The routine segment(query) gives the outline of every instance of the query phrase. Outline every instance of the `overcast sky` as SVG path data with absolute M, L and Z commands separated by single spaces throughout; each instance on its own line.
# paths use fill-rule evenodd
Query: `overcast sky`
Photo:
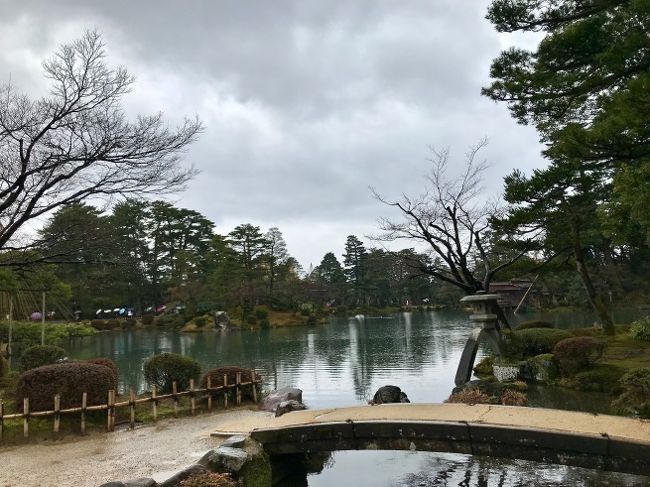
M 377 232 L 376 218 L 392 214 L 370 195 L 369 185 L 387 195 L 420 194 L 428 168 L 429 146 L 450 147 L 452 160 L 460 164 L 467 148 L 485 136 L 491 142 L 482 155 L 492 164 L 485 187 L 488 195 L 499 193 L 503 176 L 515 168 L 530 169 L 544 164 L 535 130 L 515 124 L 505 107 L 480 96 L 480 88 L 488 84 L 490 62 L 503 48 L 536 40 L 497 34 L 485 17 L 488 0 L 365 1 L 127 1 L 58 1 L 0 0 L 0 82 L 9 81 L 31 95 L 45 95 L 47 88 L 40 65 L 60 44 L 80 37 L 87 28 L 103 32 L 110 64 L 124 64 L 136 78 L 136 85 L 124 103 L 129 114 L 163 111 L 171 123 L 197 114 L 206 126 L 201 138 L 186 152 L 185 161 L 202 171 L 186 190 L 172 198 L 172 203 L 199 211 L 216 223 L 216 232 L 227 233 L 239 223 L 253 223 L 265 230 L 275 225 L 283 232 L 290 252 L 306 267 L 317 265 L 328 250 L 341 255 L 347 235 L 363 236 Z

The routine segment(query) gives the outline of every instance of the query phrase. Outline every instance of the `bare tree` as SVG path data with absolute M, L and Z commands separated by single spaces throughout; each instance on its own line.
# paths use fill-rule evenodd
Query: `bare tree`
M 194 169 L 180 167 L 180 155 L 202 129 L 199 120 L 186 120 L 176 129 L 168 129 L 161 114 L 139 116 L 133 121 L 127 120 L 120 103 L 122 96 L 128 92 L 134 80 L 123 67 L 113 69 L 106 66 L 104 45 L 98 32 L 86 32 L 82 38 L 70 44 L 62 46 L 52 59 L 43 63 L 45 75 L 51 82 L 50 95 L 34 101 L 20 94 L 9 84 L 0 89 L 0 249 L 8 248 L 18 232 L 26 223 L 61 206 L 93 197 L 111 197 L 123 195 L 163 194 L 180 189 L 195 173 Z
M 497 251 L 495 243 L 490 234 L 490 218 L 501 212 L 498 204 L 481 199 L 482 179 L 488 165 L 486 161 L 477 161 L 478 152 L 488 144 L 483 140 L 467 151 L 463 168 L 458 176 L 449 176 L 449 150 L 438 151 L 432 148 L 432 169 L 427 178 L 427 187 L 421 196 L 411 197 L 405 195 L 398 201 L 390 201 L 384 198 L 374 188 L 370 189 L 378 200 L 401 211 L 403 220 L 397 221 L 382 217 L 379 222 L 382 233 L 374 238 L 384 241 L 406 239 L 424 243 L 429 251 L 429 259 L 420 261 L 418 265 L 421 272 L 455 285 L 468 295 L 483 290 L 488 291 L 491 281 L 498 272 L 511 265 L 524 255 L 525 251 L 514 254 L 510 252 L 501 253 Z

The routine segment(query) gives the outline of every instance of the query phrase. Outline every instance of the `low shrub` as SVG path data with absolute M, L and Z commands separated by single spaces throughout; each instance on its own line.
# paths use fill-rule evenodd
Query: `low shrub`
M 83 392 L 87 393 L 87 404 L 92 405 L 106 403 L 108 391 L 114 389 L 114 378 L 112 372 L 107 366 L 81 362 L 74 362 L 42 366 L 25 372 L 19 377 L 16 392 L 16 398 L 17 404 L 22 404 L 25 397 L 29 397 L 30 411 L 50 410 L 53 406 L 53 397 L 59 393 L 61 397 L 61 409 L 81 406 Z
M 573 375 L 583 369 L 593 366 L 597 360 L 601 359 L 605 343 L 592 337 L 584 336 L 567 338 L 556 343 L 553 349 L 553 356 L 559 367 L 560 374 L 565 377 Z
M 128 318 L 120 320 L 121 327 L 126 329 L 135 327 L 137 322 L 134 318 Z
M 624 374 L 619 381 L 619 383 L 623 391 L 616 400 L 612 401 L 612 407 L 616 412 L 624 414 L 631 414 L 646 418 L 650 418 L 650 368 L 638 368 L 630 371 Z
M 25 350 L 21 355 L 18 361 L 19 370 L 23 372 L 32 369 L 45 365 L 53 364 L 66 357 L 66 351 L 61 347 L 50 345 L 36 345 Z
M 247 315 L 245 320 L 246 324 L 253 326 L 257 324 L 257 317 L 254 315 L 251 314 Z
M 579 372 L 573 376 L 570 382 L 571 387 L 581 391 L 598 392 L 604 392 L 608 393 L 615 392 L 620 392 L 621 388 L 619 382 L 625 371 L 621 368 L 613 365 L 605 364 L 598 364 L 591 369 Z
M 504 352 L 507 357 L 515 358 L 528 357 L 546 353 L 551 353 L 556 343 L 564 339 L 572 337 L 570 333 L 564 330 L 557 329 L 532 328 L 511 332 L 506 331 L 502 332 L 504 337 Z
M 268 318 L 269 313 L 267 309 L 262 307 L 256 307 L 255 310 L 255 315 L 258 320 L 263 320 Z
M 473 370 L 477 375 L 482 376 L 488 376 L 493 374 L 493 368 L 495 357 L 491 355 L 485 357 L 479 362 L 475 365 Z
M 84 362 L 89 363 L 100 365 L 104 366 L 110 369 L 114 379 L 114 388 L 117 389 L 118 381 L 118 369 L 116 364 L 112 360 L 105 358 L 92 358 L 94 359 L 89 359 Z
M 180 482 L 179 487 L 237 487 L 242 484 L 232 479 L 232 478 L 229 474 L 209 472 L 202 473 L 196 474 L 187 478 Z
M 555 328 L 554 324 L 546 321 L 540 320 L 528 320 L 530 321 L 525 321 L 515 326 L 515 330 L 533 329 L 540 328 L 548 329 Z
M 143 315 L 141 319 L 141 321 L 144 326 L 148 326 L 153 325 L 155 320 L 153 315 Z
M 152 385 L 155 385 L 160 393 L 168 393 L 172 392 L 172 383 L 176 382 L 178 392 L 186 390 L 189 386 L 190 379 L 198 379 L 200 375 L 201 371 L 200 365 L 194 360 L 188 357 L 182 355 L 170 353 L 162 353 L 148 358 L 144 363 L 144 375 L 147 382 Z
M 208 320 L 205 316 L 198 316 L 193 319 L 194 323 L 197 327 L 203 327 L 207 324 Z
M 106 328 L 111 330 L 116 329 L 121 327 L 121 323 L 120 320 L 116 319 L 108 319 L 110 320 L 106 320 L 105 324 Z
M 526 394 L 512 389 L 506 389 L 503 393 L 500 398 L 500 402 L 502 405 L 513 406 L 527 406 L 528 402 Z
M 636 321 L 632 323 L 630 330 L 630 334 L 632 338 L 639 341 L 643 341 L 650 342 L 650 315 Z
M 490 397 L 486 394 L 478 389 L 470 388 L 472 389 L 464 389 L 460 391 L 452 393 L 446 401 L 446 402 L 451 403 L 461 403 L 473 405 L 474 404 L 490 404 L 491 402 Z
M 312 315 L 311 315 L 307 317 L 306 324 L 312 326 L 317 325 L 317 320 L 316 316 Z
M 97 330 L 103 330 L 108 329 L 106 325 L 105 320 L 98 319 L 94 319 L 90 321 L 90 323 L 91 327 Z
M 183 315 L 179 313 L 170 313 L 168 314 L 161 315 L 156 319 L 156 324 L 159 326 L 168 327 L 179 328 L 185 325 L 186 321 Z
M 252 377 L 252 371 L 238 366 L 220 366 L 222 367 L 213 368 L 206 372 L 201 381 L 201 387 L 203 388 L 207 387 L 207 378 L 210 377 L 211 387 L 219 387 L 224 385 L 224 374 L 226 377 L 227 383 L 231 385 L 236 383 L 237 373 L 241 373 L 241 382 L 250 382 Z M 252 390 L 249 386 L 242 388 L 241 392 L 243 400 L 253 400 Z M 261 391 L 261 384 L 256 385 L 258 399 L 260 397 Z M 255 380 L 260 380 L 261 376 L 259 373 L 255 372 Z M 222 392 L 215 392 L 214 395 L 220 395 Z

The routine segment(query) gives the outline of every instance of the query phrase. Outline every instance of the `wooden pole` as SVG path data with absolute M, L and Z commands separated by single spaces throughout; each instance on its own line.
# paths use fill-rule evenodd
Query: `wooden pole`
M 224 403 L 224 409 L 228 409 L 228 395 L 227 384 L 228 380 L 226 374 L 224 374 L 223 381 L 223 387 L 224 387 L 223 391 L 224 397 L 223 395 Z
M 59 433 L 60 427 L 60 394 L 56 394 L 54 397 L 54 417 L 53 432 L 57 434 Z
M 210 375 L 208 375 L 206 381 L 206 386 L 208 394 L 207 399 L 207 406 L 208 412 L 212 412 L 212 404 L 211 383 L 211 379 Z M 1 421 L 1 416 L 0 419 Z
M 178 404 L 177 389 L 177 385 L 176 381 L 172 381 L 172 394 L 174 405 L 174 417 L 178 417 Z
M 45 331 L 45 297 L 46 295 L 44 290 L 42 293 L 42 304 L 41 331 L 41 345 L 44 345 Z
M 87 398 L 87 394 L 85 391 L 82 395 L 81 417 L 81 434 L 85 434 L 86 422 L 86 416 Z
M 154 422 L 158 421 L 157 420 L 157 407 L 156 390 L 156 386 L 152 384 L 152 389 L 151 394 L 152 398 L 153 418 Z
M 237 372 L 236 375 L 236 402 L 237 406 L 241 405 L 241 372 Z
M 3 439 L 3 425 L 4 419 L 3 421 L 4 411 L 4 404 L 1 400 L 0 403 L 0 443 Z
M 255 370 L 251 368 L 251 378 L 252 394 L 254 403 L 257 403 L 257 391 L 255 378 L 256 378 Z
M 134 387 L 129 387 L 129 396 L 130 418 L 130 428 L 133 430 L 135 427 L 135 394 L 133 388 Z
M 195 391 L 194 379 L 190 379 L 190 390 L 191 410 L 191 414 L 194 415 L 195 413 L 196 402 L 195 399 L 195 394 L 194 389 Z
M 28 438 L 29 436 L 29 399 L 30 398 L 26 397 L 23 400 L 23 412 L 24 416 L 23 427 L 24 438 Z

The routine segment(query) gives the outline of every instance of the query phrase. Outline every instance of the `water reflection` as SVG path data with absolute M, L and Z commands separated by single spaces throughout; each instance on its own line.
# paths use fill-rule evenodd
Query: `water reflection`
M 301 484 L 311 487 L 322 487 L 334 485 L 353 485 L 357 487 L 524 487 L 532 486 L 539 487 L 561 486 L 566 487 L 636 487 L 647 486 L 649 479 L 645 477 L 525 461 L 483 457 L 472 457 L 467 455 L 423 452 L 361 451 L 335 452 L 326 469 L 320 474 L 312 474 L 307 477 L 307 483 L 289 480 L 278 485 L 282 487 L 296 487 Z

